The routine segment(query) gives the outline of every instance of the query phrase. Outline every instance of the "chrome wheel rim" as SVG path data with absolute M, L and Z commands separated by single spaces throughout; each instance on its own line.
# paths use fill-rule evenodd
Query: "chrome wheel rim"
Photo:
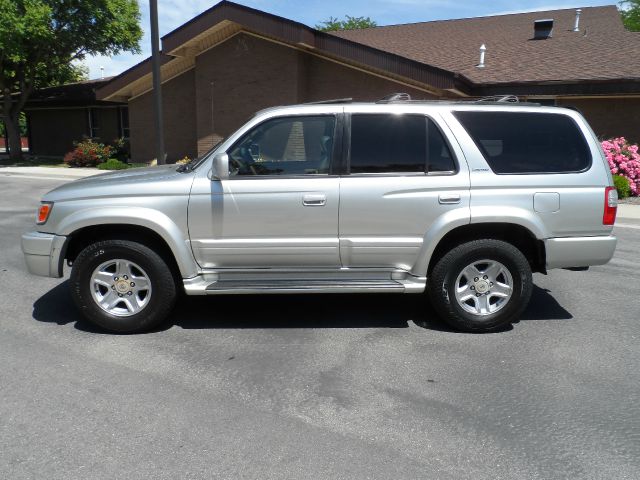
M 495 260 L 483 259 L 467 265 L 458 276 L 455 283 L 455 297 L 458 304 L 464 311 L 477 316 L 486 316 L 497 312 L 506 306 L 513 294 L 513 278 L 508 269 L 501 263 Z
M 151 283 L 147 274 L 139 265 L 128 260 L 120 259 L 113 259 L 100 264 L 93 272 L 90 279 L 90 287 L 93 299 L 100 308 L 111 315 L 122 317 L 132 316 L 143 310 L 149 303 L 152 292 Z

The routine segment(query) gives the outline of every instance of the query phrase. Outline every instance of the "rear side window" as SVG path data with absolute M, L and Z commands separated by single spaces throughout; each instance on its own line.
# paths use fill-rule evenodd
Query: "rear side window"
M 584 171 L 591 166 L 591 153 L 582 133 L 573 119 L 565 115 L 545 113 L 459 111 L 454 114 L 470 135 L 495 173 L 502 174 L 567 173 Z
M 406 173 L 449 172 L 455 170 L 455 165 L 449 149 L 440 131 L 433 121 L 424 115 L 396 114 L 356 114 L 351 117 L 350 173 Z

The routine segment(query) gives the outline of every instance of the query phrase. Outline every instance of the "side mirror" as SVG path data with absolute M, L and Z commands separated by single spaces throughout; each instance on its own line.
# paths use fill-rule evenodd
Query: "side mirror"
M 229 178 L 229 159 L 228 154 L 224 153 L 218 153 L 213 157 L 211 174 L 210 176 L 212 180 L 223 180 Z

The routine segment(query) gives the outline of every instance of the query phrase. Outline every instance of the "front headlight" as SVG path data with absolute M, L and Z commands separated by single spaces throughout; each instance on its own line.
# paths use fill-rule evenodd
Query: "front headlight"
M 39 225 L 46 223 L 53 207 L 53 202 L 41 202 L 40 206 L 37 213 L 36 224 Z

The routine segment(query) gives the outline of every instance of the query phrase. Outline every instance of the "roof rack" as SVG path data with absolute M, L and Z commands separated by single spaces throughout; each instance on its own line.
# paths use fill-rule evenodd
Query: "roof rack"
M 404 93 L 400 92 L 398 93 L 394 93 L 387 95 L 381 99 L 376 102 L 377 103 L 388 103 L 400 101 L 411 101 L 411 97 L 408 93 Z
M 519 98 L 514 95 L 495 95 L 493 96 L 489 96 L 478 99 L 473 103 L 482 103 L 486 102 L 495 103 L 520 103 Z
M 320 100 L 319 101 L 305 102 L 304 105 L 328 104 L 332 104 L 351 103 L 353 100 L 353 98 L 342 98 L 338 99 Z

